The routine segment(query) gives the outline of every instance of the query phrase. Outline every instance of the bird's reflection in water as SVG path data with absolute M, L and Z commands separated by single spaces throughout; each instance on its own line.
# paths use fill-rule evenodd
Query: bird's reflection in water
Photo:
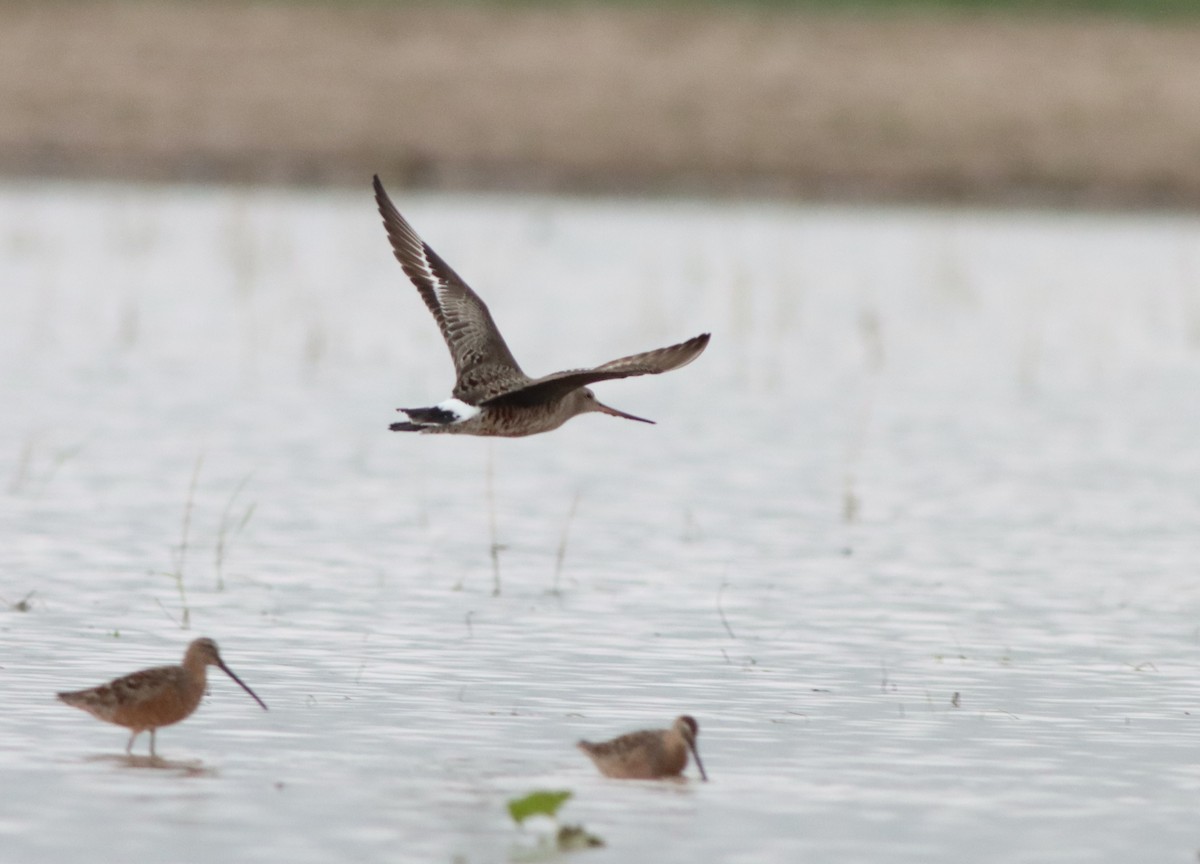
M 148 769 L 174 773 L 183 777 L 217 777 L 219 772 L 214 768 L 207 766 L 200 760 L 175 760 L 157 756 L 107 753 L 87 757 L 86 761 L 93 763 L 106 763 L 121 767 L 135 769 Z

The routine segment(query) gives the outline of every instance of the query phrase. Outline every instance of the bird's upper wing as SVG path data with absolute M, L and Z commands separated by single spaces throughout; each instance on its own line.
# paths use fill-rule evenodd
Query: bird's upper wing
M 484 393 L 495 390 L 495 381 L 506 381 L 508 386 L 530 380 L 521 370 L 497 328 L 486 305 L 449 265 L 422 240 L 394 206 L 376 174 L 374 181 L 375 198 L 395 256 L 417 289 L 436 320 L 452 357 L 457 377 L 454 396 L 474 405 Z
M 543 403 L 560 397 L 573 390 L 599 381 L 667 372 L 687 365 L 702 353 L 709 341 L 711 334 L 705 333 L 681 343 L 617 359 L 593 368 L 559 372 L 536 379 L 485 401 L 485 403 L 500 403 L 517 405 Z

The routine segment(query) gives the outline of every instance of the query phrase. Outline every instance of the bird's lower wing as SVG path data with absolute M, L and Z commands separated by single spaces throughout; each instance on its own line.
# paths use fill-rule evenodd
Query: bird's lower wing
M 678 344 L 617 359 L 592 369 L 570 370 L 535 379 L 524 385 L 484 401 L 480 404 L 509 404 L 516 405 L 537 404 L 553 400 L 579 388 L 599 381 L 653 374 L 659 374 L 681 368 L 696 359 L 709 343 L 710 335 L 706 333 Z

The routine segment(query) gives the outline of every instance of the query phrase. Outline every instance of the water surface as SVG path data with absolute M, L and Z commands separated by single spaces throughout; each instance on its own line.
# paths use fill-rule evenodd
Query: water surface
M 562 815 L 608 841 L 589 861 L 1189 861 L 1197 853 L 1200 461 L 1200 221 L 1189 218 L 811 208 L 746 203 L 586 201 L 393 195 L 419 231 L 482 294 L 528 373 L 596 363 L 712 330 L 713 344 L 695 364 L 670 375 L 596 385 L 601 400 L 660 422 L 652 427 L 592 414 L 544 437 L 496 442 L 388 433 L 396 405 L 428 405 L 448 395 L 453 371 L 432 319 L 392 258 L 368 193 L 12 184 L 0 188 L 0 525 L 0 666 L 6 705 L 0 716 L 0 845 L 14 862 L 74 862 L 102 847 L 120 858 L 162 861 L 505 861 L 523 857 L 533 839 L 508 822 L 506 799 L 542 787 L 575 791 Z M 53 693 L 177 659 L 195 635 L 217 638 L 231 667 L 271 705 L 266 714 L 219 672 L 198 714 L 158 735 L 165 768 L 124 760 L 125 732 L 54 702 Z M 572 742 L 671 722 L 681 712 L 696 715 L 709 782 L 625 783 L 600 778 Z M 498 544 L 500 592 L 495 595 L 491 545 Z

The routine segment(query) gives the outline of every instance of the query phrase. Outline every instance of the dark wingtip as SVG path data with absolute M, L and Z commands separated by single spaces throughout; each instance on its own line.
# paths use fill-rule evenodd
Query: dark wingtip
M 392 431 L 420 431 L 422 427 L 419 426 L 410 422 L 397 422 L 390 424 L 388 428 Z
M 389 198 L 377 173 L 373 177 L 373 188 L 376 200 L 382 213 L 386 202 L 391 203 Z

